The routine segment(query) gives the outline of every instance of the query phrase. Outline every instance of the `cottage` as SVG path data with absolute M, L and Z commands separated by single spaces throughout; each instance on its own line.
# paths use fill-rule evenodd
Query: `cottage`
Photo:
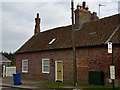
M 91 82 L 91 81 L 95 81 L 94 79 L 99 80 L 96 83 L 101 84 L 107 84 L 110 78 L 109 72 L 109 68 L 112 63 L 112 55 L 108 53 L 107 42 L 111 40 L 113 44 L 114 60 L 116 68 L 116 78 L 115 82 L 119 84 L 120 84 L 120 31 L 120 21 L 119 23 L 120 18 L 120 14 L 118 14 L 108 17 L 100 19 L 98 18 L 96 12 L 92 13 L 90 12 L 88 6 L 87 8 L 84 1 L 82 5 L 83 6 L 78 5 L 76 10 L 75 11 L 75 41 L 76 51 L 77 73 L 77 82 L 89 84 L 87 83 L 93 83 L 95 82 Z M 44 81 L 56 81 L 73 82 L 73 71 L 72 50 L 72 38 L 71 40 L 72 32 L 72 26 L 70 25 L 67 26 L 54 28 L 43 32 L 40 31 L 40 21 L 39 14 L 37 14 L 37 18 L 35 19 L 36 23 L 35 27 L 34 34 L 21 48 L 17 50 L 16 55 L 16 60 L 17 72 L 21 72 L 22 76 L 22 78 L 26 79 L 30 79 Z M 97 72 L 96 78 L 91 75 L 92 74 L 96 74 Z

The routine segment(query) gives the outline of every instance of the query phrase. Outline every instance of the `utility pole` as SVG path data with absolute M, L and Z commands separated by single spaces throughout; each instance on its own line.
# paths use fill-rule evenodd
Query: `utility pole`
M 100 17 L 100 12 L 101 14 L 100 7 L 103 6 L 107 6 L 105 5 L 99 4 L 99 19 Z
M 118 42 L 120 42 L 120 29 L 119 27 L 118 34 Z M 118 3 L 118 14 L 120 14 L 120 0 Z M 119 59 L 120 60 L 120 47 L 119 50 L 118 49 L 119 53 L 118 51 L 119 56 L 118 55 Z M 120 23 L 120 16 L 118 16 L 118 23 Z
M 77 74 L 76 61 L 76 54 L 75 41 L 75 34 L 74 21 L 74 2 L 75 1 L 71 0 L 71 7 L 72 21 L 72 50 L 73 64 L 73 77 L 74 78 L 73 81 L 74 79 L 73 83 L 75 87 L 77 84 Z
M 118 3 L 118 14 L 120 14 L 120 0 Z
M 114 50 L 112 46 L 112 64 L 114 67 L 114 75 L 115 73 L 115 69 L 114 56 Z M 116 78 L 112 79 L 112 90 L 115 90 L 115 83 L 114 79 Z M 115 78 L 115 75 L 114 76 Z
M 115 90 L 115 81 L 114 83 L 115 77 L 115 68 L 114 57 L 114 53 L 113 49 L 114 51 L 112 43 L 110 40 L 108 43 L 108 53 L 112 54 L 112 65 L 110 65 L 110 78 L 112 81 L 112 90 Z

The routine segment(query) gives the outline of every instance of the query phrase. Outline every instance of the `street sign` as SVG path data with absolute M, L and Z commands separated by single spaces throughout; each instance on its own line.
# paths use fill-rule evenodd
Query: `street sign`
M 115 78 L 115 67 L 116 66 L 112 65 L 110 67 L 110 79 L 114 80 Z
M 112 53 L 112 42 L 108 42 L 108 53 Z

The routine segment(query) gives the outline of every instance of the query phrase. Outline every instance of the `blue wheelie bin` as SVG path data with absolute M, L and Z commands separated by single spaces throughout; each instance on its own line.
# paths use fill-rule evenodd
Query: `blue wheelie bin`
M 13 77 L 14 85 L 20 85 L 21 83 L 21 77 L 20 73 L 15 73 L 17 74 L 13 74 Z

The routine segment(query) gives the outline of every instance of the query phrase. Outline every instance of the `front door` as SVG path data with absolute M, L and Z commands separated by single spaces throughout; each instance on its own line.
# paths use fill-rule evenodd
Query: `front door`
M 63 62 L 61 61 L 56 61 L 56 81 L 63 81 Z

